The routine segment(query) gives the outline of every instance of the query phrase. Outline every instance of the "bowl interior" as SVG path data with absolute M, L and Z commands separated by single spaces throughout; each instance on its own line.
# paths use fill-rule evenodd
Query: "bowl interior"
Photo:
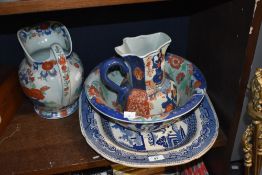
M 133 118 L 129 118 L 124 115 L 125 114 L 120 104 L 117 103 L 117 94 L 111 90 L 103 84 L 100 78 L 100 72 L 98 67 L 93 70 L 89 75 L 85 82 L 85 89 L 88 99 L 93 107 L 103 114 L 114 119 L 126 122 L 135 123 L 152 123 L 172 119 L 183 115 L 190 111 L 194 108 L 200 103 L 204 96 L 206 85 L 205 79 L 200 71 L 197 67 L 187 60 L 180 57 L 176 55 L 167 53 L 165 59 L 165 72 L 167 77 L 176 84 L 178 99 L 178 107 L 172 111 L 158 115 L 153 116 L 146 118 L 140 116 L 136 116 Z M 112 81 L 119 85 L 127 79 L 117 69 L 111 71 L 108 76 Z

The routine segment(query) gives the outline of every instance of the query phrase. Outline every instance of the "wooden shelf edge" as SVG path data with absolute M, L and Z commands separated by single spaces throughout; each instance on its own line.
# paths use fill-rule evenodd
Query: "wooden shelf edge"
M 57 174 L 73 172 L 81 171 L 85 170 L 98 168 L 107 167 L 111 166 L 113 163 L 104 159 L 102 159 L 93 163 L 76 164 L 74 165 L 62 167 L 58 167 L 46 169 L 32 171 L 32 170 L 22 172 L 22 174 L 33 175 L 42 175 L 53 174 Z M 20 173 L 21 172 L 17 173 L 20 174 Z
M 63 10 L 67 9 L 88 8 L 93 7 L 108 6 L 130 4 L 132 4 L 145 3 L 163 1 L 164 0 L 69 0 L 71 1 L 65 0 L 55 0 L 57 1 L 49 0 L 17 0 L 19 1 L 5 2 L 0 2 L 0 15 L 22 14 L 22 13 L 43 12 L 48 11 Z

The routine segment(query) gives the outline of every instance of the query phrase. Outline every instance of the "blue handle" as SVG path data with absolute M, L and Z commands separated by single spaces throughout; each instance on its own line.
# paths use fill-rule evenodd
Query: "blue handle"
M 122 74 L 126 75 L 129 73 L 129 69 L 126 65 L 122 59 L 113 57 L 113 58 L 107 60 L 101 64 L 100 69 L 100 76 L 103 83 L 108 86 L 111 90 L 115 91 L 118 95 L 117 99 L 118 103 L 124 106 L 126 97 L 131 89 L 131 86 L 127 84 L 120 86 L 118 85 L 108 78 L 108 71 L 113 67 L 119 67 Z

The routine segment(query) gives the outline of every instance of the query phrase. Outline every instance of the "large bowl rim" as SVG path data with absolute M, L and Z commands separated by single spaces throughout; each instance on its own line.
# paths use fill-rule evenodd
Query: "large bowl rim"
M 203 100 L 206 93 L 206 81 L 204 76 L 200 70 L 196 65 L 189 61 L 183 58 L 183 59 L 187 61 L 193 65 L 193 72 L 197 72 L 201 80 L 201 87 L 199 93 L 193 94 L 191 99 L 186 103 L 182 106 L 178 107 L 170 112 L 169 113 L 164 119 L 158 120 L 159 119 L 153 120 L 143 120 L 145 121 L 137 120 L 128 120 L 128 118 L 125 118 L 123 113 L 115 110 L 105 105 L 100 104 L 96 102 L 95 97 L 94 97 L 90 99 L 88 96 L 87 88 L 85 86 L 88 79 L 88 76 L 86 79 L 84 84 L 84 88 L 86 96 L 89 102 L 94 109 L 98 112 L 110 118 L 119 122 L 123 122 L 127 124 L 151 124 L 165 122 L 178 119 L 179 117 L 183 116 L 188 113 L 195 109 L 201 102 Z M 181 108 L 187 106 L 191 102 L 195 102 L 194 104 L 190 106 L 191 107 L 186 110 L 176 115 L 176 113 L 182 110 Z M 90 72 L 89 77 L 91 73 L 95 71 L 99 66 L 97 66 Z M 174 55 L 177 56 L 177 55 L 170 53 L 166 53 L 166 57 L 170 55 Z

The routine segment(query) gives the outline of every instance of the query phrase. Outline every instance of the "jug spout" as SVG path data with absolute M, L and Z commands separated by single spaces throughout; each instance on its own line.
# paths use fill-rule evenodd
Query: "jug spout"
M 18 30 L 17 35 L 19 42 L 25 53 L 27 60 L 31 63 L 38 62 L 42 62 L 48 60 L 51 55 L 49 55 L 49 50 L 51 49 L 51 45 L 54 44 L 59 44 L 62 48 L 66 56 L 70 55 L 72 51 L 72 45 L 71 38 L 69 32 L 66 27 L 62 24 L 58 22 L 52 21 L 48 21 L 33 26 L 31 27 L 21 28 L 23 29 Z
M 172 39 L 166 34 L 162 32 L 157 32 L 159 33 L 155 33 L 147 35 L 142 35 L 135 37 L 128 37 L 123 39 L 123 43 L 121 46 L 115 47 L 115 50 L 124 60 L 131 68 L 132 72 L 132 84 L 138 87 L 146 90 L 151 89 L 156 89 L 160 85 L 161 85 L 165 78 L 164 75 L 164 66 L 165 62 L 164 60 L 166 51 Z
M 140 58 L 144 58 L 152 54 L 160 51 L 161 50 L 166 51 L 167 48 L 171 42 L 171 38 L 166 34 L 162 32 L 146 35 L 142 35 L 135 37 L 127 37 L 123 39 L 123 43 L 121 46 L 115 47 L 115 51 L 122 57 L 129 56 L 136 56 Z

